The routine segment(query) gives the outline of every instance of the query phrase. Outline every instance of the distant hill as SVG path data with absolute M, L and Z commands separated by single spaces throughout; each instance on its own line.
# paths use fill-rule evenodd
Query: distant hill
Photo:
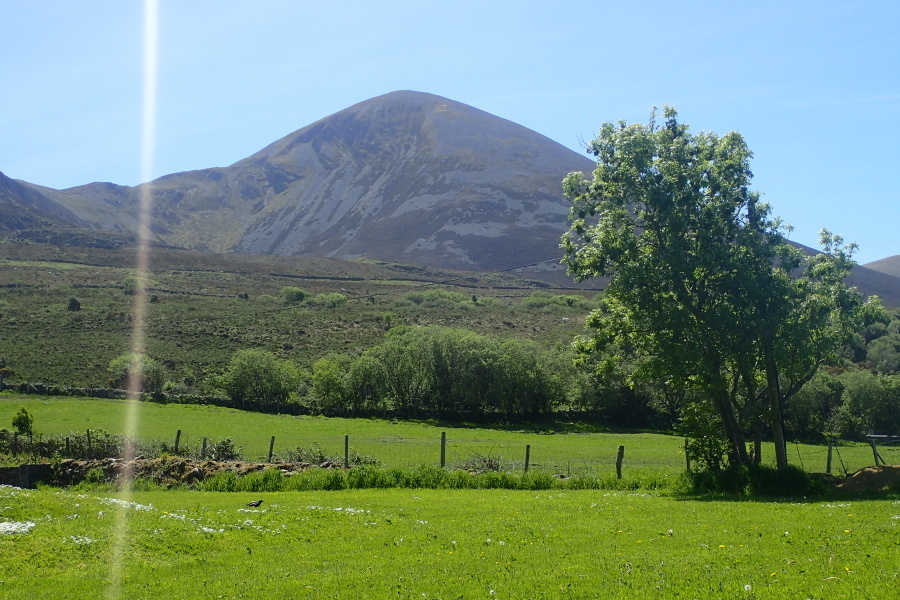
M 900 255 L 897 255 L 882 259 L 862 265 L 866 268 L 889 275 L 900 278 Z

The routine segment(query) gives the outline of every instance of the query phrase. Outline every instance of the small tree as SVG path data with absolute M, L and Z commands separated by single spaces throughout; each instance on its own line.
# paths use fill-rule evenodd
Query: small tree
M 166 382 L 166 374 L 165 367 L 157 361 L 150 357 L 140 353 L 130 353 L 121 355 L 110 362 L 109 371 L 113 384 L 120 388 L 129 388 L 133 387 L 138 391 L 153 393 L 162 392 Z
M 242 405 L 247 401 L 261 405 L 269 405 L 273 404 L 277 407 L 286 402 L 299 386 L 299 373 L 295 365 L 288 361 L 278 359 L 273 353 L 256 349 L 238 350 L 232 357 L 226 372 L 219 380 L 217 385 L 228 394 L 232 400 L 240 401 Z
M 12 421 L 13 428 L 21 435 L 26 435 L 30 437 L 32 436 L 34 432 L 33 427 L 34 419 L 32 415 L 23 407 L 14 417 Z
M 141 282 L 137 277 L 130 275 L 123 280 L 123 290 L 126 295 L 132 295 L 136 294 L 140 287 Z
M 67 311 L 81 311 L 81 303 L 77 298 L 73 297 L 69 297 L 67 304 Z

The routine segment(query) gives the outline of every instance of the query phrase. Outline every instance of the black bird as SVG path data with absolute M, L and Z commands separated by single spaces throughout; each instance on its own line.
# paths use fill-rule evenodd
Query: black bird
M 263 500 L 255 500 L 257 501 L 252 501 L 248 503 L 248 506 L 253 507 L 258 507 L 262 504 Z

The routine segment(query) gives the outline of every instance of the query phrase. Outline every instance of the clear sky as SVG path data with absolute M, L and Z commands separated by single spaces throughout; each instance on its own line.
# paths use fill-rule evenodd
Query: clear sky
M 298 128 L 363 100 L 401 88 L 429 92 L 463 102 L 531 128 L 575 150 L 606 121 L 646 122 L 652 105 L 672 104 L 692 130 L 741 131 L 754 153 L 754 186 L 794 230 L 791 239 L 815 247 L 822 226 L 860 244 L 859 263 L 900 254 L 900 144 L 900 3 L 893 1 L 825 1 L 681 2 L 526 0 L 380 1 L 309 0 L 201 1 L 159 0 L 159 70 L 153 176 L 234 163 Z M 64 2 L 0 0 L 0 171 L 11 177 L 59 189 L 96 181 L 133 185 L 141 180 L 143 8 L 138 0 Z

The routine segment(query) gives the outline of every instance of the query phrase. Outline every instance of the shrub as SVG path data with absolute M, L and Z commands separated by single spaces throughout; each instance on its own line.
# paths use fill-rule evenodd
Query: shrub
M 12 424 L 13 428 L 21 435 L 32 436 L 34 432 L 33 428 L 34 418 L 24 407 L 13 417 Z
M 166 371 L 163 365 L 147 355 L 139 353 L 127 353 L 119 356 L 111 361 L 108 369 L 114 385 L 120 388 L 127 388 L 133 380 L 137 382 L 138 391 L 153 393 L 163 392 L 166 381 Z
M 280 289 L 280 295 L 285 304 L 291 304 L 300 303 L 308 298 L 309 294 L 305 291 L 298 287 L 290 286 L 286 286 Z

